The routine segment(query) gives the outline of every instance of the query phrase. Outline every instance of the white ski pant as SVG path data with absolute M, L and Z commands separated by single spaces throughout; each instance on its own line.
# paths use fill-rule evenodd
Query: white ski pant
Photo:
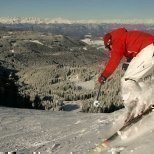
M 121 81 L 121 92 L 124 105 L 128 110 L 130 112 L 134 112 L 132 113 L 136 116 L 146 109 L 149 105 L 154 104 L 154 45 L 152 44 L 149 45 L 140 51 L 140 53 L 135 57 L 134 57 L 130 63 L 128 68 L 123 77 Z

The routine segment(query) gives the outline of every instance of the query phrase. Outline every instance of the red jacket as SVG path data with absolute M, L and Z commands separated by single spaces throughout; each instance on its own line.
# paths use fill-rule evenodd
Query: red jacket
M 144 32 L 138 31 L 128 31 L 124 28 L 120 28 L 120 29 L 115 30 L 111 32 L 110 32 L 112 40 L 112 45 L 111 56 L 103 72 L 102 71 L 102 76 L 106 77 L 107 78 L 113 73 L 119 64 L 121 60 L 123 57 L 124 56 L 127 58 L 132 58 L 136 56 L 141 50 L 147 46 L 152 43 L 154 43 L 154 36 Z

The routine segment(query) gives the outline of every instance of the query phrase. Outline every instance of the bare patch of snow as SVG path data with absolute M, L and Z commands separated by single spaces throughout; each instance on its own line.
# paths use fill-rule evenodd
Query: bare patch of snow
M 79 86 L 88 90 L 93 90 L 95 87 L 95 81 L 93 80 L 89 80 L 91 81 L 81 82 L 76 83 L 76 86 Z
M 43 43 L 42 43 L 38 40 L 30 40 L 30 42 L 31 42 L 43 45 Z

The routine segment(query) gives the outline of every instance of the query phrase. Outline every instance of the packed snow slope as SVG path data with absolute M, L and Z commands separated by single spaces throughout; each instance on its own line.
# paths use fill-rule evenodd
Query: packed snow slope
M 9 151 L 16 151 L 19 153 L 26 153 L 34 151 L 38 151 L 42 153 L 69 154 L 80 154 L 89 153 L 96 145 L 98 143 L 113 132 L 113 125 L 115 129 L 121 125 L 122 125 L 122 118 L 124 114 L 124 110 L 120 110 L 113 113 L 107 114 L 102 114 L 82 113 L 78 110 L 74 110 L 69 112 L 62 111 L 58 112 L 45 111 L 11 108 L 0 107 L 0 152 Z M 122 139 L 121 141 L 120 136 L 111 143 L 111 148 L 106 151 L 106 153 L 112 153 L 113 148 L 121 147 L 122 151 L 120 153 L 148 154 L 154 153 L 154 148 L 153 144 L 154 136 L 154 111 L 148 115 L 144 117 L 141 121 L 134 125 L 125 132 L 130 138 Z

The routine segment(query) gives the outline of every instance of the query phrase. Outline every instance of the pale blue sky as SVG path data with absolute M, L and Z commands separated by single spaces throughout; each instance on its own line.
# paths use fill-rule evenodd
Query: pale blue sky
M 124 19 L 154 19 L 154 0 L 0 0 L 0 16 L 10 16 L 15 17 L 13 16 L 24 17 L 49 17 L 53 18 L 60 17 L 70 19 Z

